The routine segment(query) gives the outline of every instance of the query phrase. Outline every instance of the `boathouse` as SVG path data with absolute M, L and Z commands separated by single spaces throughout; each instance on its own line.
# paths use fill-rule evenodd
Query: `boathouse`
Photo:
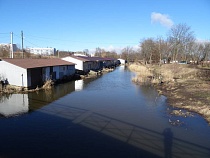
M 117 60 L 119 60 L 121 65 L 125 65 L 126 64 L 126 60 L 120 58 Z
M 0 59 L 0 80 L 5 80 L 7 79 L 10 85 L 32 88 L 43 85 L 45 81 L 50 80 L 48 79 L 57 80 L 62 79 L 66 76 L 74 75 L 75 71 L 75 64 L 70 62 L 65 61 L 60 59 L 14 59 L 8 58 L 10 59 Z
M 80 71 L 84 71 L 82 72 L 86 73 L 90 72 L 90 70 L 94 71 L 98 71 L 103 69 L 103 63 L 104 59 L 99 57 L 95 57 L 79 56 L 67 56 L 69 57 L 65 57 L 61 59 L 69 62 L 75 63 L 75 69 Z
M 119 61 L 113 58 L 103 58 L 103 66 L 106 68 L 111 68 L 115 67 L 119 65 Z

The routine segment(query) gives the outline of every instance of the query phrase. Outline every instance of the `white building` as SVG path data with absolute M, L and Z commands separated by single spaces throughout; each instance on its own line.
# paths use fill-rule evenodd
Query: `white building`
M 85 73 L 87 73 L 91 70 L 94 71 L 98 71 L 103 69 L 103 62 L 107 59 L 99 57 L 95 57 L 79 56 L 67 56 L 69 57 L 65 57 L 61 59 L 69 62 L 75 63 L 75 69 L 82 71 Z
M 36 54 L 39 55 L 37 54 L 44 55 L 55 55 L 56 51 L 56 49 L 54 48 L 28 48 L 29 52 L 35 54 Z
M 6 80 L 7 79 L 9 83 L 9 84 L 19 86 L 33 88 L 39 86 L 43 86 L 44 82 L 50 79 L 57 80 L 62 79 L 66 76 L 70 76 L 74 74 L 75 72 L 75 64 L 70 62 L 64 61 L 60 59 L 57 58 L 53 59 L 11 59 L 7 58 L 9 59 L 1 59 L 0 62 L 0 79 Z
M 120 61 L 121 65 L 125 65 L 126 64 L 126 60 L 122 59 L 117 59 Z
M 6 44 L 5 43 L 1 43 L 0 45 L 0 49 L 10 51 L 11 47 L 11 44 L 10 43 Z M 13 44 L 13 52 L 15 52 L 19 49 L 18 48 L 16 44 Z

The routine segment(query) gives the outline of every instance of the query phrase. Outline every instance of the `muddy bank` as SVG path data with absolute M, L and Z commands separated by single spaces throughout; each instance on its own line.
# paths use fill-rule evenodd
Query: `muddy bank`
M 37 85 L 37 87 L 33 89 L 29 89 L 25 87 L 21 87 L 12 85 L 9 85 L 2 87 L 2 85 L 0 85 L 0 95 L 3 94 L 20 94 L 32 92 L 43 90 L 47 90 L 52 88 L 54 84 L 55 83 L 51 80 L 47 80 L 49 81 L 46 81 L 44 85 L 42 87 L 38 87 Z
M 130 70 L 136 72 L 136 77 L 133 78 L 132 81 L 138 84 L 150 84 L 156 87 L 159 93 L 167 97 L 168 104 L 172 106 L 190 111 L 195 112 L 203 116 L 210 125 L 210 70 L 206 69 L 193 65 L 168 64 L 160 66 L 148 65 L 146 66 L 137 64 L 133 64 L 129 66 Z

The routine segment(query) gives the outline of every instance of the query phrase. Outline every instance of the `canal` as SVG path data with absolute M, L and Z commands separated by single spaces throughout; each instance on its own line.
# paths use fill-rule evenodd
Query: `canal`
M 180 117 L 169 114 L 173 108 L 167 105 L 166 97 L 159 95 L 153 87 L 136 85 L 131 82 L 131 78 L 135 75 L 124 67 L 120 66 L 114 71 L 95 78 L 75 81 L 55 86 L 52 90 L 42 91 L 26 94 L 17 94 L 1 96 L 0 101 L 0 157 L 4 158 L 29 157 L 88 157 L 113 158 L 120 157 L 122 158 L 145 157 L 210 157 L 210 128 L 203 118 L 193 113 L 191 117 Z

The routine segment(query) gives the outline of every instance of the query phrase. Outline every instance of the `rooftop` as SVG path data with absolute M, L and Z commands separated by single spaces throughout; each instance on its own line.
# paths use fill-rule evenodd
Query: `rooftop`
M 110 60 L 114 60 L 116 59 L 110 58 L 106 58 L 98 57 L 94 57 L 80 56 L 69 56 L 71 57 L 85 62 L 88 61 L 105 61 Z
M 26 59 L 28 58 L 22 59 L 6 58 L 2 59 L 0 59 L 1 60 L 5 61 L 12 64 L 26 69 L 31 68 L 46 67 L 50 66 L 54 66 L 71 65 L 75 65 L 74 63 L 68 62 L 57 58 L 49 59 Z

